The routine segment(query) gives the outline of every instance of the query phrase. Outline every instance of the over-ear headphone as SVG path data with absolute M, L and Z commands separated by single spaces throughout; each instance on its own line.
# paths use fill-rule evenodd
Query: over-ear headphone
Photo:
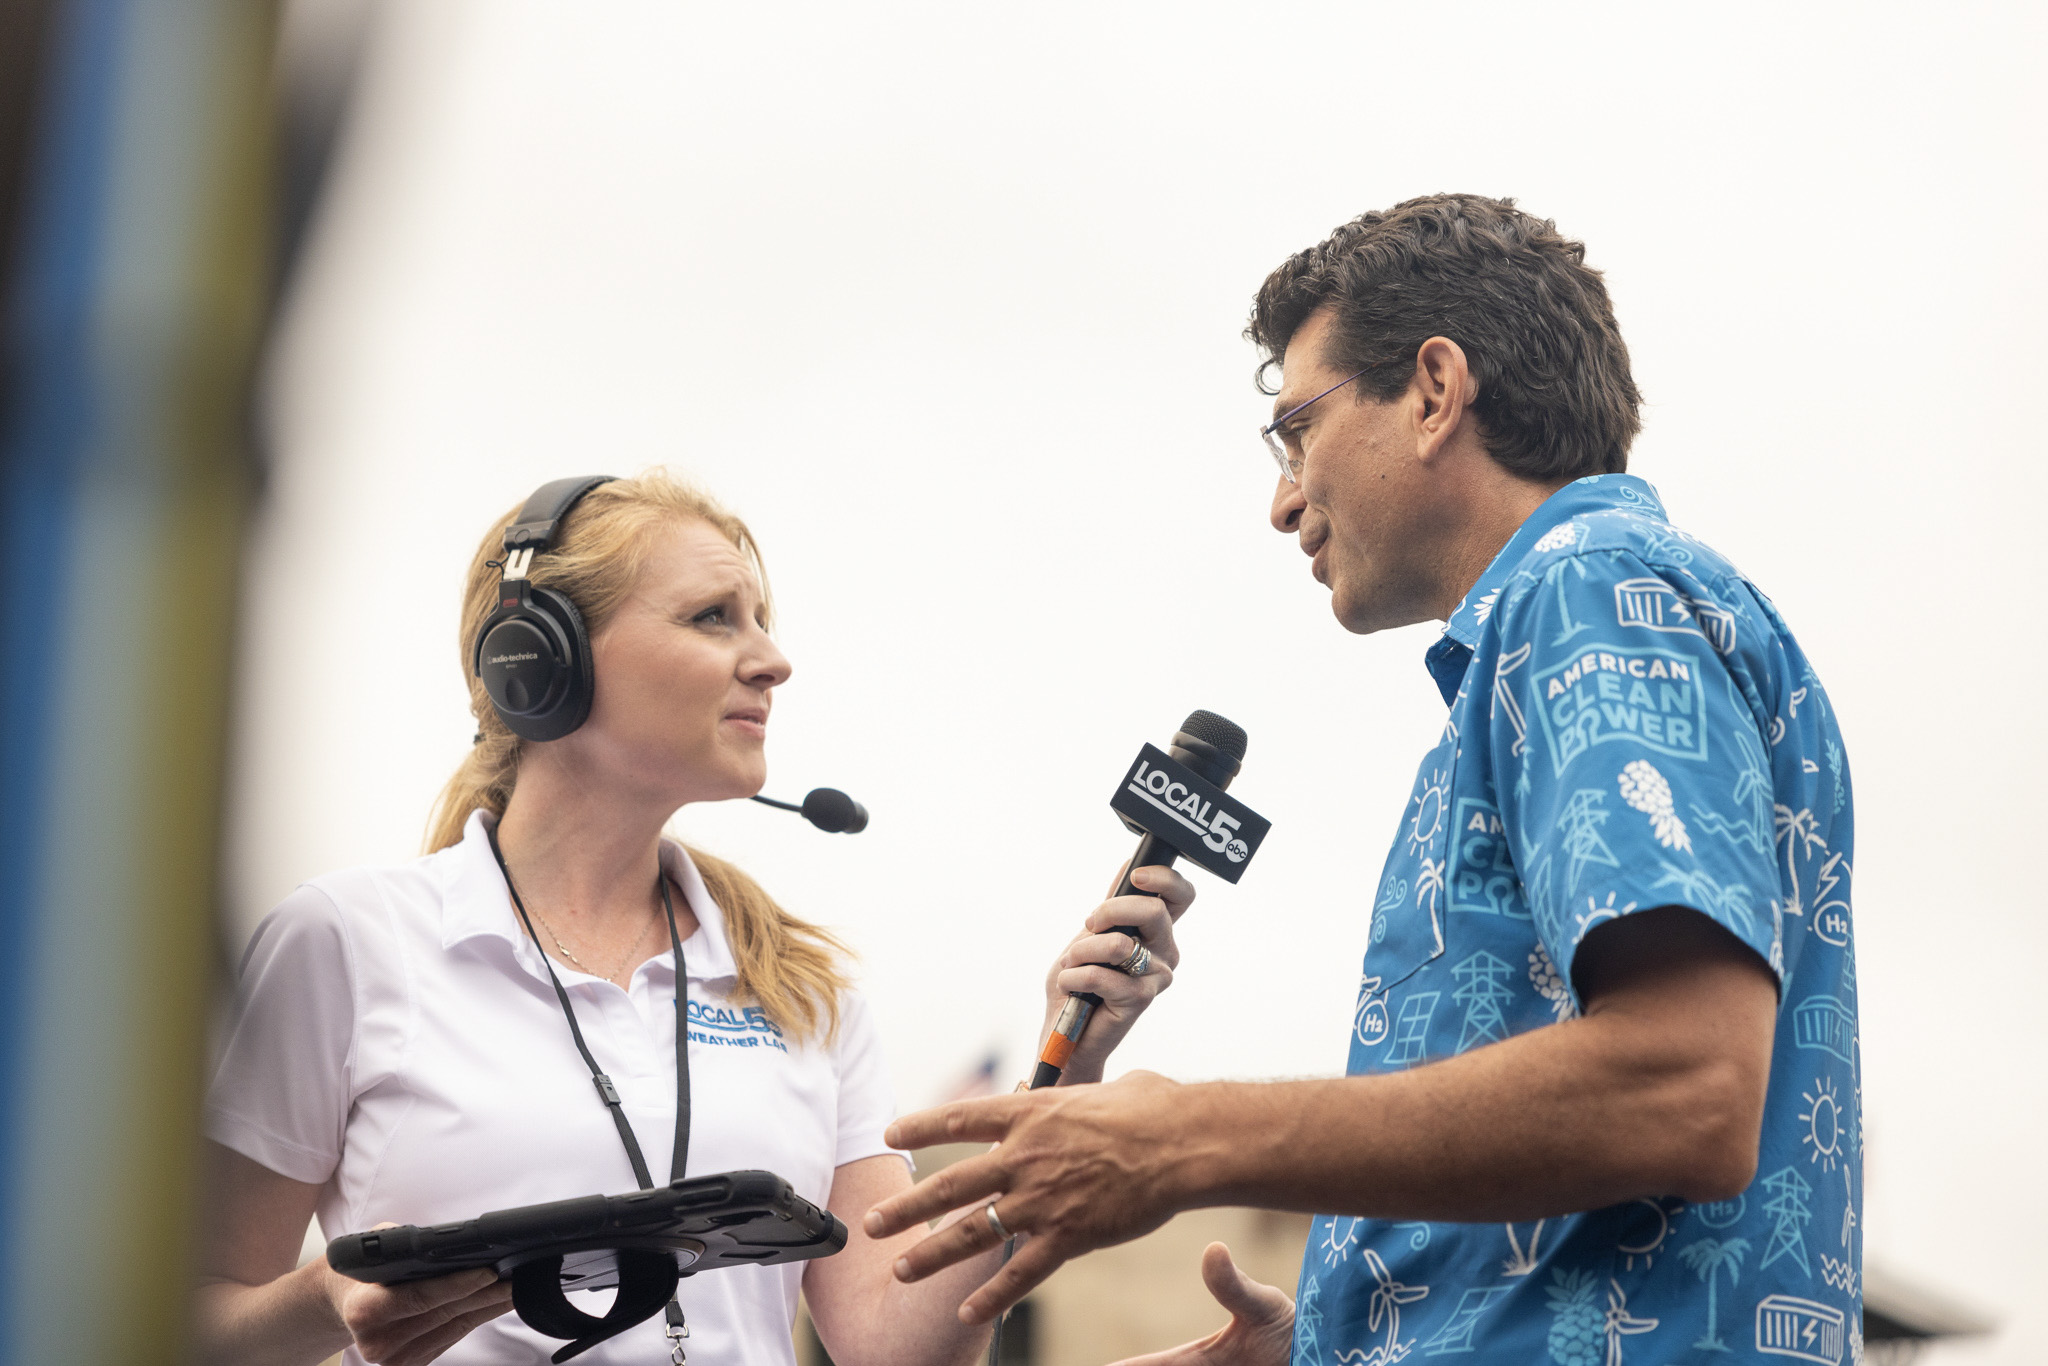
M 594 684 L 589 639 L 579 610 L 563 593 L 533 585 L 528 577 L 533 556 L 550 550 L 561 521 L 588 491 L 611 480 L 611 476 L 582 476 L 556 480 L 541 487 L 527 501 L 504 534 L 498 607 L 481 626 L 472 654 L 472 671 L 480 678 L 497 714 L 517 736 L 538 742 L 567 736 L 584 722 L 590 711 Z

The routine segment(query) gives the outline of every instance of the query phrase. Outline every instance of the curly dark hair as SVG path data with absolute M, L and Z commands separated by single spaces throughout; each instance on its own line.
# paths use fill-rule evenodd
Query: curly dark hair
M 1245 334 L 1267 353 L 1256 374 L 1261 392 L 1272 393 L 1266 371 L 1282 363 L 1287 345 L 1308 317 L 1327 306 L 1335 311 L 1328 363 L 1346 373 L 1363 370 L 1356 394 L 1388 402 L 1407 389 L 1420 345 L 1432 336 L 1447 336 L 1463 349 L 1479 389 L 1473 408 L 1487 451 L 1502 466 L 1521 477 L 1548 482 L 1625 470 L 1628 450 L 1640 426 L 1640 397 L 1600 272 L 1584 265 L 1584 244 L 1562 237 L 1553 222 L 1518 210 L 1512 199 L 1439 193 L 1406 201 L 1386 211 L 1364 213 L 1271 272 L 1258 292 Z

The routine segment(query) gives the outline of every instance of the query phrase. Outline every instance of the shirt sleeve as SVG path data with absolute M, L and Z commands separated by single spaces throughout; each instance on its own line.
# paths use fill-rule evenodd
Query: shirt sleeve
M 1495 787 L 1538 937 L 1568 987 L 1577 948 L 1594 926 L 1642 909 L 1682 904 L 1711 917 L 1783 975 L 1769 751 L 1740 643 L 1759 634 L 1737 597 L 1718 598 L 1690 575 L 1653 567 L 1625 551 L 1598 551 L 1552 561 L 1539 582 L 1503 606 L 1492 718 Z
M 895 1101 L 879 1038 L 869 1007 L 861 994 L 850 989 L 843 994 L 841 1024 L 835 1047 L 839 1083 L 837 1141 L 834 1163 L 835 1167 L 868 1157 L 887 1154 L 903 1156 L 885 1142 L 882 1135 L 895 1116 Z
M 244 955 L 233 1022 L 224 1040 L 206 1102 L 206 1136 L 282 1175 L 314 1185 L 326 1182 L 339 1164 L 350 1099 L 350 1074 L 356 1018 L 347 937 L 336 903 L 318 888 L 303 885 L 261 921 Z

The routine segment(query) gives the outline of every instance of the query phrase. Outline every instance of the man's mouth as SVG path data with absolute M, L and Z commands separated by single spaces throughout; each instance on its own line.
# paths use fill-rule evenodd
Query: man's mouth
M 1309 555 L 1312 561 L 1311 569 L 1312 575 L 1318 583 L 1325 583 L 1323 552 L 1328 542 L 1328 535 L 1326 533 L 1311 540 L 1305 534 L 1301 540 L 1301 548 L 1304 554 Z

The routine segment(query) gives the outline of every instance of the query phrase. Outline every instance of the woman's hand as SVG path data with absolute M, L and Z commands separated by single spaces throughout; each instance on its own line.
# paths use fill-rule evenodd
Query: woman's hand
M 330 1268 L 323 1254 L 300 1265 L 297 1260 L 321 1187 L 287 1178 L 210 1139 L 207 1143 L 210 1226 L 196 1299 L 199 1358 L 219 1366 L 314 1366 L 353 1343 L 368 1361 L 384 1366 L 417 1366 L 435 1359 L 474 1328 L 511 1308 L 511 1289 L 486 1268 L 388 1288 L 355 1281 Z
M 1114 1366 L 1286 1366 L 1291 1352 L 1295 1315 L 1294 1301 L 1281 1290 L 1255 1281 L 1236 1267 L 1225 1244 L 1212 1242 L 1204 1252 L 1201 1267 L 1203 1280 L 1217 1302 L 1232 1315 L 1230 1323 L 1213 1334 L 1173 1349 L 1121 1361 Z
M 392 1286 L 360 1283 L 328 1268 L 323 1258 L 316 1264 L 337 1317 L 350 1334 L 358 1352 L 375 1366 L 422 1366 L 443 1354 L 477 1327 L 511 1308 L 511 1286 L 486 1267 Z
M 1088 914 L 1083 927 L 1053 964 L 1047 978 L 1047 1015 L 1039 1036 L 1042 1042 L 1070 994 L 1092 993 L 1102 1000 L 1062 1073 L 1061 1084 L 1101 1081 L 1108 1057 L 1155 997 L 1169 986 L 1180 957 L 1172 928 L 1195 898 L 1194 886 L 1170 868 L 1154 866 L 1137 869 L 1131 879 L 1140 894 L 1108 899 Z M 1151 956 L 1143 976 L 1131 976 L 1110 965 L 1127 961 L 1140 943 Z M 1114 926 L 1136 927 L 1138 938 L 1112 930 Z

